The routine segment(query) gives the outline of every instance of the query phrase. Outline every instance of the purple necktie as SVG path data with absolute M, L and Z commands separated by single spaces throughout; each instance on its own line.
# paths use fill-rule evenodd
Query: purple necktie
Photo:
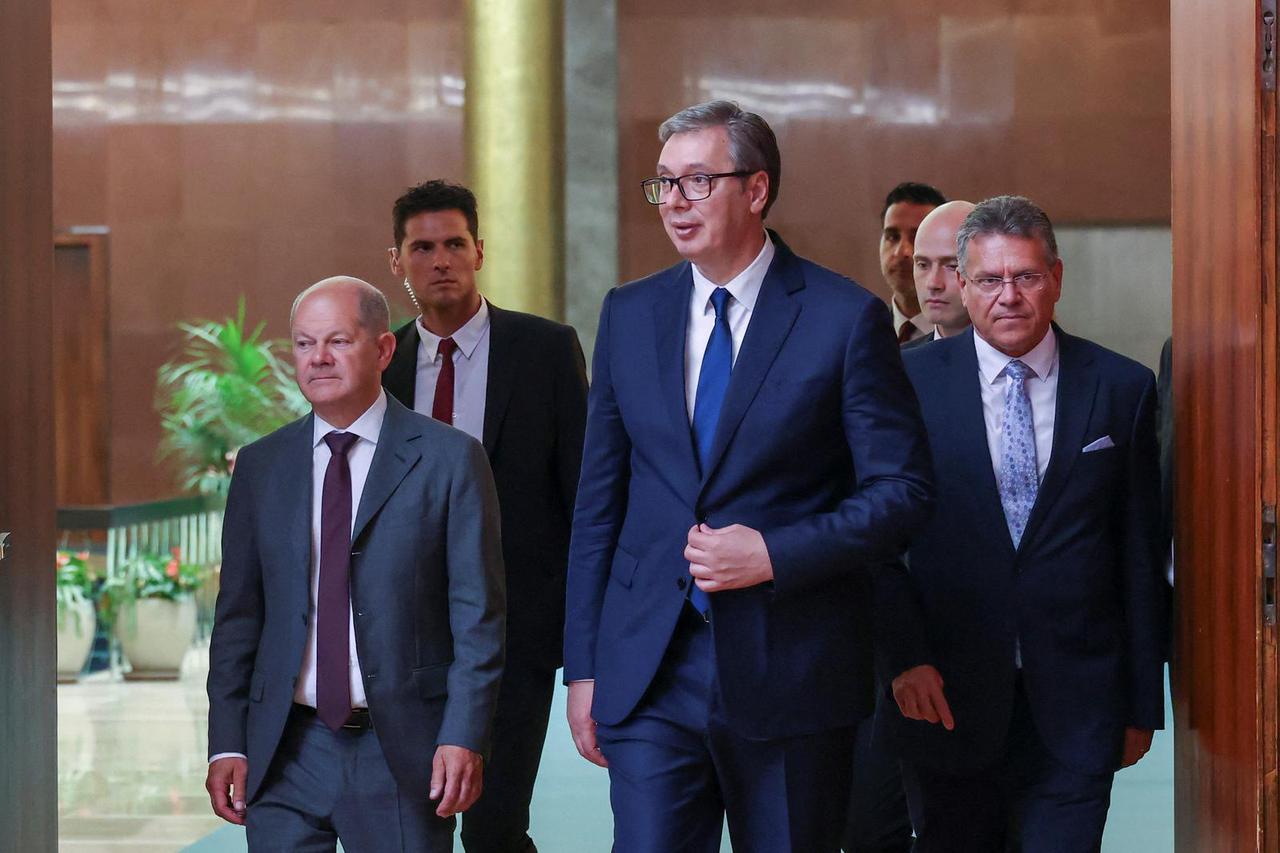
M 349 625 L 350 613 L 349 576 L 351 539 L 352 489 L 348 453 L 359 437 L 353 433 L 331 432 L 324 437 L 332 454 L 325 473 L 322 498 L 320 567 L 318 585 L 316 639 L 316 676 L 317 716 L 334 731 L 339 730 L 351 715 Z

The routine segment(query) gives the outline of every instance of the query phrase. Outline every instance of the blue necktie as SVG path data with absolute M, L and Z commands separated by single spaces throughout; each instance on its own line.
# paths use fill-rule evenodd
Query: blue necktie
M 724 287 L 717 287 L 710 297 L 715 313 L 715 322 L 706 346 L 698 379 L 692 425 L 692 432 L 701 472 L 705 476 L 711 463 L 711 452 L 719 416 L 729 382 L 732 366 L 732 335 L 727 318 L 726 305 L 730 295 Z M 695 585 L 691 583 L 689 598 L 695 609 L 705 615 L 710 609 L 709 596 Z
M 1009 362 L 1004 371 L 1007 378 L 1002 434 L 999 490 L 1009 532 L 1016 549 L 1019 545 L 1038 491 L 1038 469 L 1034 423 L 1030 401 L 1025 382 L 1031 370 L 1022 362 L 1016 359 Z

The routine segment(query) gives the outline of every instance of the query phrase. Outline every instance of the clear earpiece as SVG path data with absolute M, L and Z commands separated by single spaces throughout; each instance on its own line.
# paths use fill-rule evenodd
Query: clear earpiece
M 420 315 L 422 312 L 422 308 L 411 286 L 408 278 L 406 277 L 403 282 L 403 284 L 411 300 Z

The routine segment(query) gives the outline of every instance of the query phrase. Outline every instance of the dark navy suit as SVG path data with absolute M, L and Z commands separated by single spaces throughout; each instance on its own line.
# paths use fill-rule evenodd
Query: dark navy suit
M 885 305 L 857 284 L 796 256 L 775 236 L 776 254 L 761 287 L 724 399 L 708 466 L 701 472 L 691 437 L 684 378 L 686 326 L 692 290 L 692 269 L 687 262 L 613 290 L 604 301 L 597 339 L 584 456 L 570 548 L 564 664 L 566 681 L 595 679 L 593 713 L 611 769 L 617 853 L 718 849 L 721 818 L 726 809 L 736 849 L 835 851 L 847 800 L 853 726 L 872 709 L 871 564 L 895 557 L 927 514 L 932 492 L 928 451 L 914 396 L 904 373 Z M 739 523 L 761 531 L 774 567 L 773 583 L 712 594 L 709 626 L 686 605 L 690 568 L 683 555 L 689 529 L 700 521 L 717 528 Z M 688 788 L 664 807 L 649 791 L 671 792 L 671 786 Z
M 1020 823 L 1023 851 L 1095 849 L 1092 832 L 1100 838 L 1113 773 L 1119 766 L 1125 727 L 1154 730 L 1163 727 L 1162 639 L 1164 599 L 1160 585 L 1160 511 L 1155 430 L 1155 384 L 1150 369 L 1055 327 L 1059 350 L 1056 413 L 1050 460 L 1019 547 L 1014 548 L 1002 509 L 985 429 L 973 330 L 905 353 L 906 367 L 919 397 L 932 447 L 937 481 L 937 510 L 908 551 L 909 575 L 885 574 L 880 611 L 899 615 L 881 623 L 889 678 L 923 662 L 939 668 L 956 730 L 903 718 L 889 701 L 883 723 L 896 735 L 906 766 L 920 850 L 991 850 L 1007 816 Z M 1027 786 L 1059 799 L 1059 806 L 1026 806 Z M 1004 786 L 1011 809 L 993 808 L 990 792 Z M 1114 446 L 1081 452 L 1107 436 Z M 1020 646 L 1021 670 L 1015 665 L 1015 636 Z

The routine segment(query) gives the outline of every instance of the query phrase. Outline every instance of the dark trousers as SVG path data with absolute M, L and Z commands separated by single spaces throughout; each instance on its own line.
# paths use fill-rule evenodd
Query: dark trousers
M 1114 773 L 1095 775 L 1081 773 L 1062 764 L 1050 753 L 1037 731 L 1023 689 L 1019 683 L 1005 754 L 994 766 L 966 776 L 942 773 L 917 763 L 903 762 L 903 777 L 917 839 L 914 853 L 994 853 L 1021 849 L 1022 853 L 1096 853 L 1100 851 Z
M 718 706 L 711 627 L 687 610 L 652 685 L 637 710 L 620 725 L 597 727 L 600 748 L 609 762 L 610 796 L 614 819 L 614 853 L 717 853 L 726 816 L 735 853 L 837 853 L 848 798 L 854 734 L 851 727 L 786 739 L 755 741 L 739 738 L 723 724 Z
M 845 853 L 908 853 L 912 847 L 912 831 L 899 761 L 895 752 L 884 738 L 873 738 L 874 718 L 863 721 L 858 727 L 853 768 L 853 783 L 842 847 Z
M 435 816 L 436 803 L 402 794 L 390 773 L 374 730 L 339 730 L 336 734 L 312 715 L 292 714 L 258 797 L 247 809 L 246 824 L 248 847 L 251 853 L 285 851 L 292 853 L 332 853 L 340 839 L 346 853 L 452 853 L 455 820 Z
M 482 797 L 462 816 L 461 836 L 466 853 L 537 853 L 537 848 L 529 835 L 530 805 L 545 740 L 554 690 L 556 671 L 520 653 L 518 640 L 511 643 L 496 710 L 492 752 L 484 772 Z

